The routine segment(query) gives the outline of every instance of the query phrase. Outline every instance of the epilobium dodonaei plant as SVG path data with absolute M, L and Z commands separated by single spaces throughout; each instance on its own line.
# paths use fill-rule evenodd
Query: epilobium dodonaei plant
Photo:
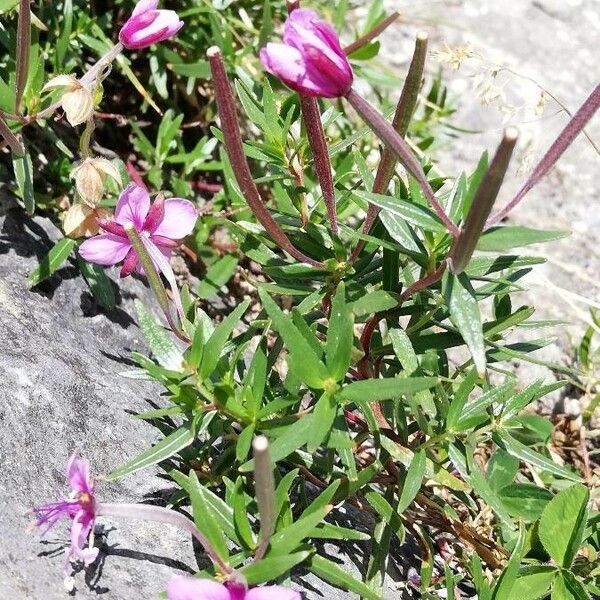
M 239 47 L 226 35 L 208 50 L 203 77 L 211 76 L 218 120 L 211 133 L 222 146 L 217 157 L 209 140 L 199 140 L 191 164 L 222 169 L 224 180 L 210 183 L 215 211 L 204 210 L 198 227 L 195 207 L 186 200 L 157 196 L 153 203 L 138 179 L 122 192 L 113 214 L 104 196 L 113 196 L 126 175 L 92 155 L 93 111 L 108 64 L 123 50 L 118 45 L 80 79 L 63 79 L 62 96 L 38 113 L 7 119 L 22 124 L 61 105 L 74 122 L 83 118 L 81 161 L 73 174 L 81 208 L 64 221 L 67 235 L 49 259 L 53 265 L 77 247 L 83 266 L 122 264 L 122 275 L 144 272 L 169 326 L 160 325 L 141 304 L 138 316 L 153 356 L 134 355 L 140 367 L 132 376 L 153 378 L 164 387 L 164 406 L 139 416 L 157 423 L 165 438 L 105 477 L 110 481 L 156 464 L 179 486 L 169 508 L 103 503 L 83 461 L 69 476 L 73 496 L 36 509 L 40 526 L 70 518 L 73 537 L 67 556 L 93 561 L 93 523 L 103 516 L 157 520 L 184 528 L 200 542 L 212 564 L 195 579 L 176 577 L 167 587 L 168 598 L 297 599 L 288 579 L 303 570 L 363 598 L 381 599 L 393 549 L 412 537 L 420 549 L 419 571 L 395 577 L 425 597 L 469 595 L 487 599 L 595 596 L 600 592 L 595 560 L 600 547 L 597 507 L 578 471 L 554 459 L 548 420 L 523 410 L 562 384 L 516 380 L 510 362 L 537 360 L 532 353 L 553 341 L 535 330 L 549 324 L 533 321 L 534 308 L 516 304 L 524 275 L 543 259 L 514 249 L 560 237 L 563 233 L 497 224 L 548 171 L 600 106 L 600 88 L 596 88 L 548 151 L 518 195 L 495 215 L 490 217 L 517 140 L 517 131 L 508 127 L 490 162 L 485 154 L 471 175 L 440 178 L 410 125 L 432 113 L 419 108 L 428 38 L 420 33 L 392 121 L 354 88 L 362 75 L 359 60 L 373 50 L 373 37 L 393 20 L 375 18 L 365 34 L 344 49 L 334 28 L 315 12 L 290 1 L 282 44 L 268 43 L 269 29 L 261 30 L 260 59 L 274 78 L 259 80 L 248 75 L 259 64 L 254 47 Z M 168 258 L 185 236 L 199 253 L 215 229 L 228 242 L 198 289 L 178 289 Z M 120 31 L 120 43 L 133 50 L 172 36 L 180 27 L 179 17 L 144 0 Z M 174 138 L 183 120 L 172 111 L 161 120 L 156 146 L 135 127 L 137 145 L 155 168 L 187 159 Z M 358 578 L 331 556 L 332 543 L 352 541 L 366 557 Z M 229 312 L 214 320 L 207 315 L 210 299 L 221 293 Z M 23 154 L 23 141 L 3 123 L 3 136 L 14 152 Z M 428 95 L 428 106 L 443 96 L 437 81 Z M 27 160 L 17 164 L 21 174 L 28 170 Z M 223 288 L 235 270 L 234 284 Z

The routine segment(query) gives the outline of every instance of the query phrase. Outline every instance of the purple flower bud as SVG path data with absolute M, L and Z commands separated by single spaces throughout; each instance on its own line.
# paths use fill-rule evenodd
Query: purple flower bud
M 173 37 L 184 24 L 179 18 L 176 12 L 172 10 L 158 10 L 158 0 L 140 0 L 136 6 L 131 16 L 119 32 L 119 40 L 127 49 L 140 49 Z
M 352 69 L 340 44 L 337 34 L 330 24 L 320 19 L 316 12 L 312 10 L 299 8 L 293 11 L 286 21 L 284 28 L 283 43 L 269 43 L 260 51 L 260 58 L 266 70 L 279 78 L 293 90 L 311 96 L 318 96 L 332 98 L 344 96 L 350 89 L 353 81 Z

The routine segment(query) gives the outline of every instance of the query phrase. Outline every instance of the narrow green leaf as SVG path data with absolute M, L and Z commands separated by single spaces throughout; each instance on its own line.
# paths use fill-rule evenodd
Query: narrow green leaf
M 271 454 L 273 462 L 281 460 L 305 445 L 310 436 L 313 425 L 312 415 L 307 415 L 300 419 L 295 423 L 287 428 L 284 433 L 274 440 L 270 446 Z M 240 472 L 246 472 L 254 470 L 254 459 L 243 464 L 240 468 Z
M 394 308 L 398 305 L 398 299 L 383 290 L 377 290 L 368 293 L 352 303 L 352 312 L 358 317 L 373 313 L 380 312 Z
M 35 286 L 47 278 L 60 268 L 67 259 L 75 247 L 76 241 L 69 238 L 61 238 L 53 247 L 49 252 L 41 261 L 39 265 L 28 277 L 30 286 Z
M 516 381 L 513 379 L 498 387 L 494 387 L 465 405 L 456 424 L 453 428 L 454 431 L 460 431 L 469 428 L 472 424 L 473 419 L 483 414 L 488 407 L 496 403 L 501 402 L 509 395 L 514 388 Z
M 206 343 L 200 363 L 198 374 L 201 380 L 207 379 L 212 373 L 216 367 L 221 356 L 224 347 L 231 334 L 250 304 L 250 300 L 245 300 L 232 311 L 216 328 Z
M 316 528 L 330 511 L 331 506 L 325 506 L 299 519 L 290 525 L 279 530 L 271 537 L 268 556 L 286 554 L 292 551 L 304 540 L 310 537 L 311 532 Z
M 354 195 L 361 199 L 377 206 L 384 210 L 404 219 L 409 223 L 413 224 L 427 231 L 438 233 L 446 233 L 447 229 L 435 213 L 425 206 L 390 196 L 359 190 L 354 190 Z
M 311 552 L 307 551 L 303 551 L 285 555 L 267 557 L 257 562 L 252 563 L 242 568 L 241 571 L 249 585 L 255 585 L 269 581 L 273 581 L 289 572 L 294 566 L 305 560 L 310 556 Z
M 462 451 L 454 444 L 449 444 L 448 453 L 450 459 L 459 472 L 462 478 L 470 484 L 477 493 L 492 509 L 505 526 L 514 530 L 515 526 L 513 522 L 497 494 L 492 489 L 477 465 L 472 464 L 468 467 L 466 458 Z
M 564 568 L 570 567 L 579 549 L 582 539 L 587 520 L 588 513 L 589 491 L 585 485 L 576 484 L 558 493 L 548 504 L 541 515 L 538 532 L 540 539 L 545 548 L 556 564 Z
M 238 263 L 238 257 L 230 254 L 223 257 L 210 266 L 205 276 L 198 286 L 197 290 L 197 294 L 200 298 L 207 299 L 218 293 L 219 289 L 227 283 L 234 272 Z
M 486 363 L 485 346 L 480 313 L 475 292 L 468 278 L 464 273 L 456 277 L 447 271 L 444 276 L 443 283 L 444 294 L 452 321 L 461 334 L 471 353 L 477 371 L 482 377 L 486 369 Z
M 504 430 L 498 430 L 493 436 L 495 443 L 509 453 L 517 458 L 537 467 L 559 476 L 576 482 L 580 482 L 581 478 L 571 470 L 556 464 L 549 459 L 521 443 Z
M 316 404 L 313 413 L 313 427 L 309 438 L 307 442 L 307 451 L 311 454 L 315 452 L 322 442 L 328 438 L 330 432 L 337 413 L 337 404 L 335 396 L 324 392 Z
M 273 321 L 273 326 L 279 333 L 283 339 L 290 354 L 289 366 L 304 383 L 311 387 L 322 388 L 324 383 L 329 377 L 326 367 L 316 354 L 313 348 L 294 324 L 290 318 L 283 313 L 266 291 L 258 290 L 265 309 Z
M 246 501 L 246 497 L 243 490 L 243 480 L 240 476 L 236 481 L 233 493 L 233 508 L 234 514 L 233 518 L 236 534 L 246 549 L 255 549 L 257 545 L 257 539 L 251 527 L 248 516 L 250 511 Z
M 355 593 L 365 600 L 384 600 L 381 595 L 357 579 L 349 572 L 330 560 L 317 555 L 313 555 L 307 565 L 308 569 L 319 577 L 335 586 L 340 588 L 346 591 Z
M 514 585 L 517 579 L 524 548 L 525 540 L 525 529 L 521 526 L 519 529 L 518 538 L 510 558 L 501 575 L 494 589 L 492 600 L 509 600 L 520 597 L 514 595 L 513 591 Z
M 413 459 L 407 471 L 398 505 L 398 512 L 403 513 L 409 506 L 416 496 L 420 489 L 426 468 L 426 454 L 424 450 L 418 450 L 415 454 Z
M 353 314 L 350 306 L 346 304 L 344 283 L 340 282 L 332 301 L 327 335 L 326 356 L 326 362 L 331 377 L 338 381 L 343 380 L 351 363 L 351 357 L 354 338 L 353 328 L 354 324 Z
M 223 560 L 228 561 L 229 553 L 226 541 L 220 523 L 211 507 L 207 504 L 205 494 L 203 494 L 204 489 L 199 482 L 195 471 L 191 470 L 189 476 L 189 486 L 188 490 L 190 497 L 192 507 L 194 522 L 199 531 L 205 536 L 214 550 Z
M 197 434 L 197 428 L 195 420 L 189 422 L 172 432 L 152 447 L 138 455 L 137 457 L 114 470 L 106 476 L 106 480 L 115 480 L 161 462 L 173 456 L 193 442 Z
M 401 398 L 402 395 L 413 393 L 433 387 L 438 383 L 438 379 L 434 377 L 411 377 L 399 378 L 395 378 L 357 381 L 345 386 L 337 395 L 340 400 L 355 402 L 364 401 L 369 402 L 382 401 Z
M 477 248 L 482 251 L 493 251 L 502 252 L 509 249 L 539 243 L 557 240 L 570 235 L 570 231 L 560 230 L 540 230 L 519 226 L 501 226 L 491 228 L 483 233 L 478 242 Z

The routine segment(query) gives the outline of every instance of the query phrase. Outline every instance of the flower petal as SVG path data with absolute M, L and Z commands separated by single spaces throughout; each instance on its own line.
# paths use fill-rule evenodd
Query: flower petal
M 171 579 L 167 586 L 167 594 L 168 600 L 230 600 L 230 594 L 225 586 L 215 581 L 204 579 L 197 579 L 185 576 L 176 576 Z
M 112 265 L 120 263 L 124 259 L 131 247 L 129 240 L 113 234 L 108 233 L 96 236 L 87 240 L 82 243 L 79 249 L 80 256 L 86 261 L 102 265 Z
M 132 12 L 131 17 L 136 16 L 150 10 L 154 10 L 158 8 L 159 0 L 140 0 L 136 5 Z
M 256 587 L 251 589 L 246 593 L 245 600 L 301 600 L 301 595 L 297 591 L 281 586 L 264 586 L 262 587 Z
M 62 87 L 73 88 L 73 89 L 79 87 L 78 80 L 74 76 L 66 74 L 61 74 L 49 80 L 44 86 L 41 91 L 43 92 L 54 89 Z
M 131 184 L 124 189 L 119 198 L 115 211 L 115 221 L 119 224 L 124 225 L 129 223 L 133 224 L 136 230 L 141 231 L 146 217 L 150 208 L 150 197 L 146 189 L 135 184 Z
M 68 554 L 77 558 L 82 561 L 87 565 L 92 563 L 98 555 L 99 548 L 86 548 L 87 541 L 88 537 L 94 526 L 94 519 L 89 516 L 84 510 L 78 512 L 73 521 L 71 527 L 71 542 Z
M 193 203 L 187 200 L 178 198 L 168 198 L 164 204 L 164 217 L 158 226 L 151 234 L 173 239 L 182 239 L 188 235 L 193 231 L 198 215 L 197 211 Z
M 72 453 L 69 459 L 67 466 L 67 479 L 69 484 L 73 491 L 80 492 L 90 493 L 92 489 L 89 473 L 89 461 L 80 457 L 77 450 Z

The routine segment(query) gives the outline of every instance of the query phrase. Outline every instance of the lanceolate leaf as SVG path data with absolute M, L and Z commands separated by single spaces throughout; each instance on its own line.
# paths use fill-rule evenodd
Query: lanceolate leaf
M 281 335 L 290 353 L 290 366 L 302 380 L 306 384 L 312 387 L 322 388 L 324 383 L 329 377 L 325 366 L 315 352 L 311 345 L 294 324 L 288 315 L 287 317 L 266 292 L 259 290 L 259 294 L 263 302 L 265 309 L 273 321 L 273 326 Z
M 240 569 L 249 585 L 255 585 L 274 580 L 287 573 L 290 569 L 310 556 L 310 551 L 303 551 L 290 554 L 286 554 L 265 558 L 257 562 L 252 563 Z
M 518 538 L 511 556 L 500 577 L 497 583 L 492 596 L 492 600 L 510 600 L 513 598 L 520 598 L 513 594 L 514 585 L 518 576 L 519 568 L 523 552 L 525 540 L 525 531 L 522 526 L 519 530 Z
M 537 467 L 564 478 L 578 482 L 582 479 L 568 468 L 558 465 L 549 459 L 521 443 L 504 430 L 498 430 L 493 437 L 495 442 L 509 453 L 517 458 Z
M 370 402 L 394 399 L 398 399 L 404 394 L 409 394 L 434 387 L 438 382 L 437 378 L 431 377 L 408 377 L 404 378 L 396 378 L 356 381 L 346 386 L 338 393 L 338 397 L 342 400 L 351 401 L 365 401 Z
M 249 300 L 246 300 L 238 305 L 234 311 L 223 320 L 214 331 L 208 340 L 203 351 L 198 374 L 201 379 L 205 379 L 210 376 L 212 372 L 216 367 L 224 347 L 230 335 L 249 306 Z
M 135 472 L 166 460 L 191 444 L 194 440 L 209 424 L 215 414 L 214 412 L 205 414 L 198 425 L 198 417 L 177 429 L 161 440 L 151 448 L 143 452 L 134 459 L 130 461 L 108 474 L 106 480 L 115 480 Z
M 42 259 L 39 265 L 29 276 L 29 282 L 31 286 L 35 286 L 47 278 L 60 268 L 67 259 L 75 247 L 76 241 L 69 238 L 63 238 L 56 243 L 50 251 L 47 256 Z
M 345 286 L 342 281 L 338 286 L 336 293 L 332 299 L 329 323 L 327 334 L 326 359 L 327 365 L 330 375 L 337 381 L 343 379 L 351 362 L 351 355 L 354 337 L 353 330 L 354 321 L 351 307 L 346 303 L 345 294 Z
M 468 277 L 464 274 L 456 276 L 446 271 L 443 281 L 443 288 L 451 319 L 461 334 L 471 353 L 476 368 L 479 374 L 484 375 L 486 368 L 485 346 L 480 312 L 475 293 Z
M 16 181 L 21 198 L 28 214 L 32 215 L 35 210 L 35 200 L 33 186 L 33 167 L 31 157 L 27 151 L 24 155 L 13 157 L 13 165 Z
M 317 555 L 313 555 L 308 563 L 307 568 L 321 578 L 340 588 L 358 595 L 365 600 L 383 600 L 382 596 L 362 582 L 358 580 L 350 573 L 332 561 Z
M 556 240 L 569 235 L 569 231 L 553 230 L 540 230 L 519 226 L 499 226 L 487 230 L 479 239 L 477 246 L 478 249 L 484 251 L 496 251 L 501 252 L 513 248 Z

